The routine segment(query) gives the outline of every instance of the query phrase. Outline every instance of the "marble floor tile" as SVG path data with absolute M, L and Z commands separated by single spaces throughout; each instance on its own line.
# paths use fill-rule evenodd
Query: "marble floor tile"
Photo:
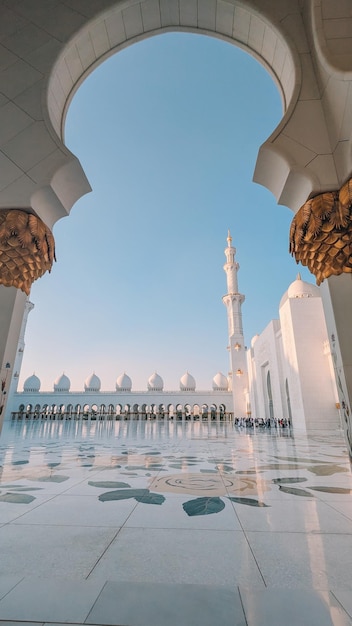
M 137 502 L 134 498 L 115 502 L 100 502 L 98 496 L 101 490 L 93 495 L 87 496 L 59 495 L 32 511 L 15 520 L 13 525 L 46 525 L 61 526 L 96 527 L 100 528 L 105 527 L 111 527 L 116 529 L 123 526 L 133 510 L 137 506 Z M 92 488 L 91 493 L 94 493 Z
M 0 602 L 0 619 L 37 621 L 41 622 L 52 621 L 53 617 L 59 622 L 84 622 L 95 601 L 99 595 L 103 585 L 101 585 L 86 581 L 79 582 L 71 580 L 57 579 L 46 580 L 33 578 L 20 581 L 18 586 L 9 593 Z
M 6 575 L 0 575 L 0 599 L 2 599 L 7 593 L 16 587 L 23 578 L 23 576 L 19 575 L 20 576 L 13 575 L 13 576 L 4 574 Z
M 341 588 L 352 589 L 352 565 L 350 556 L 352 552 L 352 534 L 329 534 L 270 532 L 248 532 L 246 534 L 252 551 L 267 587 L 284 588 L 313 588 L 321 590 L 328 590 L 332 588 Z
M 104 588 L 87 618 L 86 623 L 94 623 L 107 625 L 126 624 L 133 626 L 213 626 L 217 624 L 224 626 L 246 626 L 242 605 L 237 589 L 202 585 L 134 583 L 135 584 L 107 582 Z
M 247 626 L 271 626 L 285 624 L 289 626 L 351 626 L 352 622 L 347 614 L 332 595 L 328 593 L 294 589 L 286 590 L 269 590 L 252 592 L 240 589 L 241 597 L 245 613 Z
M 86 577 L 116 535 L 116 529 L 106 528 L 68 526 L 64 527 L 57 526 L 15 525 L 11 524 L 1 528 L 0 537 L 0 575 L 17 575 L 43 577 L 75 577 L 79 580 Z
M 295 500 L 286 501 L 284 505 L 276 501 L 271 501 L 269 506 L 261 508 L 248 507 L 234 503 L 234 507 L 243 528 L 247 531 L 261 531 L 299 533 L 309 533 L 313 532 L 332 533 L 342 533 L 351 534 L 352 540 L 352 526 L 351 522 L 346 516 L 330 507 L 325 503 L 320 501 L 302 497 Z
M 44 494 L 40 491 L 20 491 L 9 488 L 3 490 L 0 494 L 6 497 L 20 499 L 22 495 L 28 500 L 33 497 L 33 501 L 15 502 L 11 501 L 0 502 L 0 518 L 2 525 L 22 519 L 23 515 L 26 515 L 28 512 L 33 511 L 45 503 L 50 501 L 54 495 L 50 494 Z
M 341 513 L 342 514 L 352 522 L 352 501 L 350 498 L 349 501 L 338 501 L 334 500 L 329 502 L 330 507 L 335 510 Z
M 339 589 L 332 587 L 331 592 L 342 606 L 352 620 L 352 594 L 351 590 L 343 589 L 339 588 Z
M 242 532 L 221 530 L 202 530 L 131 528 L 123 528 L 105 553 L 92 572 L 88 579 L 140 582 L 145 581 L 159 583 L 163 582 L 205 584 L 220 586 L 229 586 L 239 584 L 263 587 L 263 581 L 247 542 Z

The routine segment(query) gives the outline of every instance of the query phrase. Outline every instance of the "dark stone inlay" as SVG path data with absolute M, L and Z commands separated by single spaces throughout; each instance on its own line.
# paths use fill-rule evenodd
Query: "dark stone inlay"
M 307 481 L 307 478 L 301 477 L 291 477 L 293 478 L 288 477 L 286 478 L 278 478 L 272 479 L 272 482 L 276 484 L 282 484 L 299 483 Z
M 186 502 L 182 505 L 184 510 L 188 516 L 196 516 L 213 514 L 217 513 L 221 511 L 225 508 L 225 503 L 218 497 L 201 497 Z
M 35 500 L 35 497 L 27 494 L 11 493 L 7 493 L 5 494 L 0 496 L 0 501 L 3 502 L 18 504 L 28 504 Z
M 306 490 L 292 487 L 288 487 L 281 485 L 279 485 L 279 487 L 280 491 L 293 495 L 299 496 L 306 497 L 314 498 L 314 495 L 307 491 Z
M 127 483 L 123 482 L 109 481 L 88 481 L 88 485 L 100 488 L 114 489 L 123 488 L 129 488 L 132 486 Z
M 352 489 L 340 487 L 335 487 L 315 486 L 306 486 L 310 489 L 321 492 L 327 493 L 346 494 L 350 494 L 352 493 Z
M 270 505 L 267 505 L 263 502 L 255 499 L 243 497 L 228 497 L 229 500 L 236 503 L 246 505 L 258 507 L 270 507 Z

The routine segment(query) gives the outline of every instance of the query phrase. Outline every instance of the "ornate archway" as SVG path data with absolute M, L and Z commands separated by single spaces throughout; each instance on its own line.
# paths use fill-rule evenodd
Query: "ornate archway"
M 260 149 L 253 179 L 271 190 L 279 202 L 296 211 L 311 196 L 339 190 L 351 176 L 351 120 L 348 115 L 352 96 L 350 92 L 352 39 L 342 28 L 347 10 L 344 0 L 336 0 L 333 5 L 325 0 L 284 1 L 275 6 L 254 0 L 210 0 L 201 3 L 194 0 L 133 1 L 93 0 L 78 11 L 58 3 L 49 15 L 44 5 L 40 8 L 30 1 L 16 6 L 16 12 L 4 6 L 7 48 L 2 48 L 1 92 L 5 98 L 0 104 L 2 179 L 0 189 L 0 209 L 14 209 L 35 214 L 49 229 L 59 219 L 68 214 L 75 201 L 91 188 L 77 158 L 68 151 L 63 142 L 64 118 L 71 98 L 87 74 L 108 56 L 140 39 L 168 30 L 197 32 L 221 38 L 243 48 L 258 59 L 273 75 L 282 94 L 284 113 L 281 123 Z M 325 297 L 332 312 L 328 330 L 340 339 L 339 365 L 346 372 L 342 382 L 346 398 L 352 396 L 352 384 L 347 368 L 352 359 L 352 346 L 342 339 L 349 331 L 349 322 L 341 312 L 352 305 L 352 289 L 343 276 L 329 281 L 325 287 Z M 24 295 L 14 288 L 1 286 L 0 368 L 13 364 L 25 301 Z

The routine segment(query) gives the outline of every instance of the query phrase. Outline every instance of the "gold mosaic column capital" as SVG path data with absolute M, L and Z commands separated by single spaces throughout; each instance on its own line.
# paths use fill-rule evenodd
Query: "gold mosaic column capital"
M 51 231 L 40 218 L 24 210 L 14 209 L 0 209 L 0 284 L 7 286 L 14 286 L 29 295 L 32 283 L 47 271 L 51 272 L 52 264 L 55 259 L 55 242 Z
M 352 273 L 352 177 L 343 185 L 339 191 L 325 192 L 309 200 L 301 207 L 292 220 L 289 237 L 290 241 L 289 250 L 296 262 L 306 266 L 316 278 L 316 282 L 319 286 L 322 281 L 332 275 L 339 275 L 343 273 Z

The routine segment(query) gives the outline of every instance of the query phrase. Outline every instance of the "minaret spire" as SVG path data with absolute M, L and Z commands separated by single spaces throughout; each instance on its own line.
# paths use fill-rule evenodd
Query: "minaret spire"
M 228 229 L 227 246 L 224 251 L 226 258 L 226 262 L 224 265 L 227 281 L 227 294 L 222 298 L 227 310 L 229 343 L 228 349 L 230 354 L 230 376 L 232 380 L 232 386 L 234 405 L 234 413 L 235 417 L 244 417 L 246 408 L 245 390 L 247 386 L 247 367 L 242 322 L 242 315 L 241 306 L 245 299 L 244 295 L 239 293 L 237 273 L 240 267 L 235 258 L 236 252 L 236 248 L 232 246 L 232 239 L 230 231 Z

